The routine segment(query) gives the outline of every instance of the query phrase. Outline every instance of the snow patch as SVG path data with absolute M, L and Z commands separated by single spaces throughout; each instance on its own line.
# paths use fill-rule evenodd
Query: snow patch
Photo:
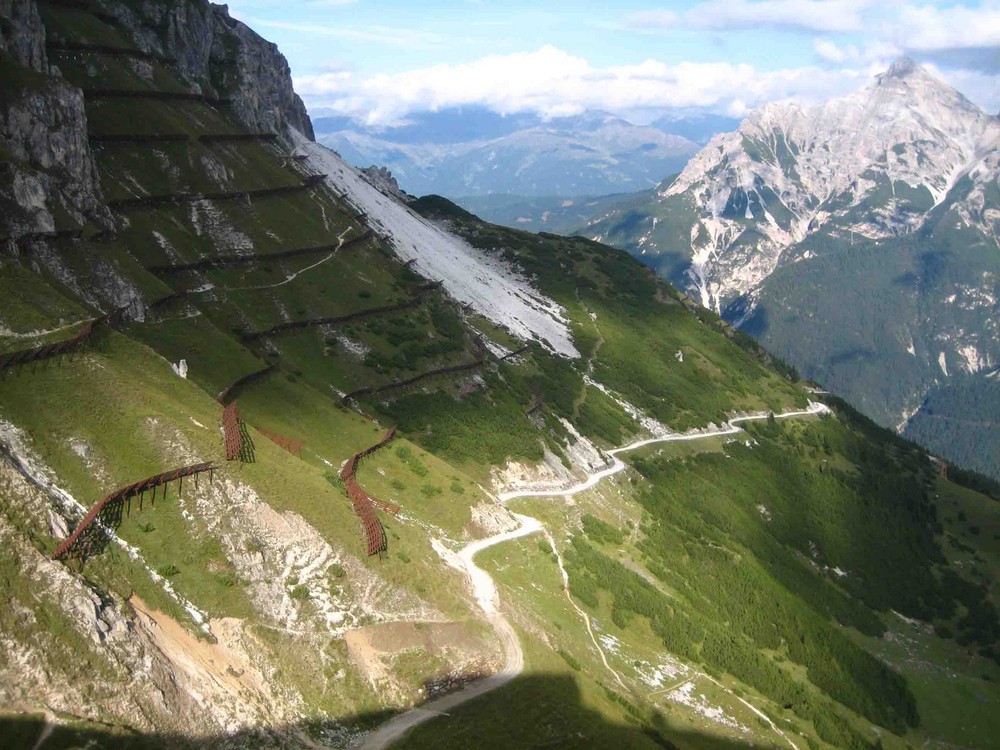
M 990 366 L 990 359 L 988 353 L 984 359 L 974 345 L 959 346 L 957 350 L 964 360 L 964 368 L 970 373 L 974 374 Z
M 660 663 L 655 666 L 643 660 L 635 664 L 636 674 L 643 683 L 654 690 L 662 689 L 667 683 L 672 683 L 681 678 L 690 677 L 691 669 L 670 655 L 664 655 L 661 659 Z
M 612 635 L 608 634 L 603 634 L 598 637 L 598 639 L 605 650 L 614 654 L 619 654 L 621 650 L 621 643 L 619 639 Z

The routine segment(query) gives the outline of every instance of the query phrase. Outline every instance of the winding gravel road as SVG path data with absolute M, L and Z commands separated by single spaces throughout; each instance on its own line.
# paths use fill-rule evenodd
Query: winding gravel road
M 505 664 L 499 672 L 467 685 L 463 689 L 435 699 L 396 716 L 360 740 L 354 747 L 358 750 L 384 750 L 414 727 L 510 682 L 523 671 L 523 652 L 514 629 L 499 609 L 499 594 L 492 577 L 473 562 L 475 555 L 492 546 L 538 532 L 547 533 L 543 524 L 536 518 L 519 514 L 513 514 L 520 524 L 517 529 L 473 542 L 461 549 L 457 555 L 470 579 L 475 598 L 500 640 L 505 656 Z M 609 466 L 591 475 L 584 481 L 568 488 L 555 490 L 513 491 L 496 496 L 502 504 L 517 498 L 570 496 L 590 489 L 603 479 L 621 472 L 627 466 L 618 455 L 659 443 L 690 441 L 740 433 L 739 423 L 768 419 L 767 413 L 732 418 L 722 427 L 640 440 L 608 452 L 612 460 Z M 808 409 L 775 414 L 774 419 L 823 414 L 831 411 L 824 404 L 811 402 Z

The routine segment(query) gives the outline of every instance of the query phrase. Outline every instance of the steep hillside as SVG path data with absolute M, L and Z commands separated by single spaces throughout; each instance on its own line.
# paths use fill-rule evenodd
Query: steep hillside
M 841 402 L 817 403 L 788 367 L 620 251 L 584 239 L 531 234 L 489 225 L 437 196 L 404 205 L 382 181 L 360 173 L 313 140 L 279 52 L 218 7 L 202 1 L 0 3 L 4 70 L 0 150 L 8 209 L 0 217 L 0 546 L 0 737 L 10 747 L 389 747 L 526 747 L 904 747 L 932 743 L 984 748 L 1000 729 L 996 556 L 998 487 L 958 471 L 943 479 L 922 450 L 874 427 Z
M 1000 274 L 1000 245 L 997 240 L 1000 214 L 1000 123 L 909 60 L 902 60 L 859 93 L 806 110 L 791 104 L 769 105 L 751 114 L 735 132 L 717 137 L 697 155 L 677 178 L 663 183 L 656 196 L 614 210 L 584 230 L 587 235 L 626 248 L 812 377 L 851 399 L 884 424 L 903 430 L 933 389 L 946 388 L 955 375 L 983 379 L 998 364 L 997 285 Z M 909 433 L 931 441 L 934 450 L 991 472 L 987 451 L 955 447 L 950 435 L 915 429 Z M 993 421 L 975 431 L 983 446 L 994 441 L 1000 426 Z

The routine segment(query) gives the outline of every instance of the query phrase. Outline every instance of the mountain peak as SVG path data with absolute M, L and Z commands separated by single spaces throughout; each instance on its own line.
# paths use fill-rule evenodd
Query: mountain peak
M 905 56 L 893 62 L 885 72 L 876 76 L 876 87 L 887 84 L 893 84 L 904 88 L 928 86 L 932 88 L 954 90 L 947 83 L 934 76 L 924 67 L 917 63 L 911 57 Z
M 927 72 L 911 58 L 905 55 L 892 63 L 882 78 L 905 78 L 917 72 Z
M 935 108 L 928 109 L 923 103 L 933 100 L 938 102 L 937 110 L 952 112 L 948 119 L 953 119 L 959 110 L 974 118 L 980 126 L 984 114 L 981 109 L 946 82 L 933 74 L 926 68 L 908 57 L 902 57 L 891 64 L 884 73 L 877 75 L 874 85 L 867 89 L 868 93 L 886 101 L 897 100 L 909 109 L 922 109 L 928 113 Z

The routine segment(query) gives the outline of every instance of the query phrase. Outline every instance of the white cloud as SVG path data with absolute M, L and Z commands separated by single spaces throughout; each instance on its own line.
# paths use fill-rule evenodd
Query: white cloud
M 989 47 L 1000 46 L 1000 4 L 991 2 L 975 8 L 959 5 L 945 7 L 904 5 L 898 8 L 895 18 L 887 19 L 882 31 L 896 43 L 908 49 L 924 51 L 945 49 Z
M 737 114 L 769 101 L 793 98 L 807 103 L 853 91 L 867 80 L 867 71 L 823 70 L 814 66 L 763 72 L 748 64 L 683 62 L 672 66 L 652 59 L 636 65 L 595 67 L 586 60 L 548 45 L 534 52 L 488 56 L 466 64 L 442 65 L 390 75 L 382 74 L 364 78 L 347 71 L 295 77 L 296 89 L 312 107 L 327 108 L 364 119 L 371 124 L 394 122 L 413 112 L 476 104 L 501 112 L 535 111 L 547 117 L 570 115 L 593 109 L 616 111 L 673 107 L 700 107 Z
M 814 49 L 821 58 L 827 61 L 835 63 L 842 63 L 849 59 L 850 55 L 857 52 L 856 47 L 848 48 L 842 47 L 827 39 L 823 38 L 816 38 L 813 43 Z
M 838 44 L 826 38 L 817 38 L 813 40 L 814 50 L 819 57 L 825 61 L 838 64 L 864 65 L 869 66 L 874 65 L 883 67 L 890 62 L 901 57 L 905 51 L 891 42 L 870 41 L 861 46 L 850 44 Z
M 1000 98 L 1000 86 L 997 79 L 1000 74 L 1000 2 L 989 3 L 975 8 L 961 5 L 938 7 L 927 5 L 918 6 L 895 0 L 871 10 L 867 17 L 869 34 L 854 37 L 853 43 L 822 37 L 813 39 L 813 49 L 820 60 L 837 65 L 869 66 L 882 65 L 908 53 L 924 64 L 936 64 L 948 70 L 946 78 L 951 84 L 988 108 Z M 969 90 L 962 87 L 971 83 Z

